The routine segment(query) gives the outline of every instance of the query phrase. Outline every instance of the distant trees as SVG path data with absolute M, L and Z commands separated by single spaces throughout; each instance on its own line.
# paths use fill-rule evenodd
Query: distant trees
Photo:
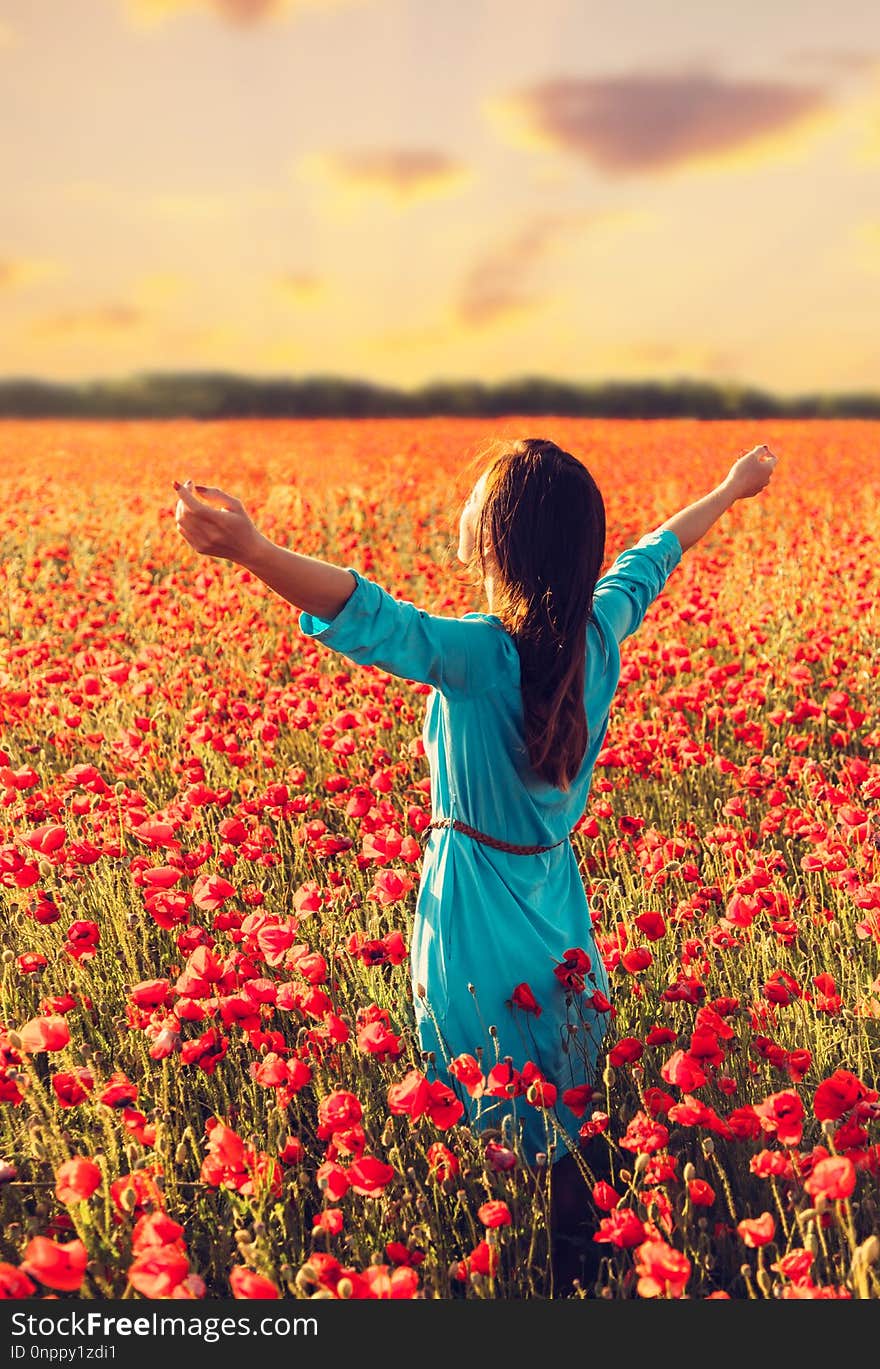
M 230 418 L 291 417 L 493 416 L 512 414 L 638 418 L 686 417 L 721 419 L 780 417 L 801 418 L 880 418 L 880 392 L 816 393 L 785 399 L 753 387 L 680 378 L 672 381 L 606 381 L 588 385 L 531 375 L 493 384 L 465 380 L 437 381 L 409 391 L 328 375 L 293 378 L 262 378 L 224 372 L 141 373 L 129 378 L 65 384 L 22 378 L 0 379 L 0 418 L 55 417 L 117 419 L 186 417 L 209 420 Z

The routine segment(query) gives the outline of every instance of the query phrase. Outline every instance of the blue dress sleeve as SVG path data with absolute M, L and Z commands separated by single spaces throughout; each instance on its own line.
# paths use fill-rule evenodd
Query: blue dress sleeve
M 683 552 L 679 538 L 670 528 L 647 533 L 635 545 L 618 556 L 609 570 L 596 584 L 593 602 L 613 631 L 618 642 L 632 634 L 642 622 L 649 606 L 662 590 L 671 572 L 680 562 Z
M 306 612 L 300 612 L 299 625 L 302 632 L 359 664 L 372 665 L 403 679 L 427 683 L 447 694 L 478 693 L 492 685 L 480 665 L 480 634 L 474 621 L 432 615 L 408 601 L 396 599 L 378 584 L 351 567 L 346 567 L 356 580 L 354 591 L 333 620 L 327 621 Z

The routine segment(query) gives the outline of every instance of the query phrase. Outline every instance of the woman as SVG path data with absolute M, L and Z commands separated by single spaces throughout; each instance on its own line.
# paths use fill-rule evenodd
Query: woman
M 182 535 L 198 552 L 239 562 L 300 610 L 301 631 L 357 662 L 432 685 L 422 735 L 430 769 L 433 822 L 424 855 L 410 951 L 413 998 L 419 1037 L 435 1075 L 457 1089 L 474 1128 L 499 1127 L 510 1145 L 518 1140 L 529 1166 L 551 1164 L 554 1229 L 571 1229 L 585 1213 L 577 1151 L 584 1101 L 591 1089 L 607 1018 L 608 981 L 593 941 L 588 903 L 569 835 L 583 812 L 620 672 L 620 643 L 634 632 L 680 559 L 737 499 L 755 496 L 769 481 L 777 459 L 763 446 L 736 461 L 723 483 L 623 552 L 600 579 L 606 541 L 603 498 L 586 466 L 548 440 L 500 442 L 464 506 L 459 525 L 459 558 L 480 574 L 490 611 L 442 618 L 395 598 L 358 572 L 280 548 L 258 533 L 239 500 L 218 489 L 180 484 L 176 518 Z

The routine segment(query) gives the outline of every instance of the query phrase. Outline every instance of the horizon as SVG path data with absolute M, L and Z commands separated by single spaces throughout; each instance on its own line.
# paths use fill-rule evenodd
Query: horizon
M 31 0 L 0 18 L 0 67 L 8 138 L 0 154 L 8 194 L 0 247 L 0 372 L 53 384 L 93 384 L 156 370 L 338 376 L 404 390 L 469 378 L 490 385 L 538 368 L 563 383 L 674 383 L 681 379 L 759 389 L 781 396 L 862 391 L 880 385 L 875 333 L 880 304 L 880 28 L 861 0 L 840 0 L 832 12 L 804 11 L 800 0 L 748 1 L 735 13 L 711 11 L 691 0 L 669 13 L 644 0 L 621 0 L 610 17 L 568 0 L 548 0 L 539 13 L 527 0 L 483 0 L 438 11 L 428 0 L 78 0 L 75 23 L 50 0 Z

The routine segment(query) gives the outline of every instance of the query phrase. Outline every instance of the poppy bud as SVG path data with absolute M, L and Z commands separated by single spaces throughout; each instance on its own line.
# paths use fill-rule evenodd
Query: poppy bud
M 353 1282 L 348 1278 L 340 1278 L 337 1284 L 336 1289 L 337 1296 L 343 1300 L 347 1300 L 351 1298 L 354 1290 Z
M 710 1137 L 704 1137 L 701 1142 L 702 1153 L 706 1159 L 714 1155 L 715 1147 L 713 1139 Z
M 602 1075 L 603 1083 L 609 1088 L 614 1086 L 616 1075 L 613 1067 L 606 1066 Z
M 696 1176 L 696 1169 L 690 1161 L 685 1166 L 682 1174 L 683 1182 L 686 1184 L 690 1183 Z

